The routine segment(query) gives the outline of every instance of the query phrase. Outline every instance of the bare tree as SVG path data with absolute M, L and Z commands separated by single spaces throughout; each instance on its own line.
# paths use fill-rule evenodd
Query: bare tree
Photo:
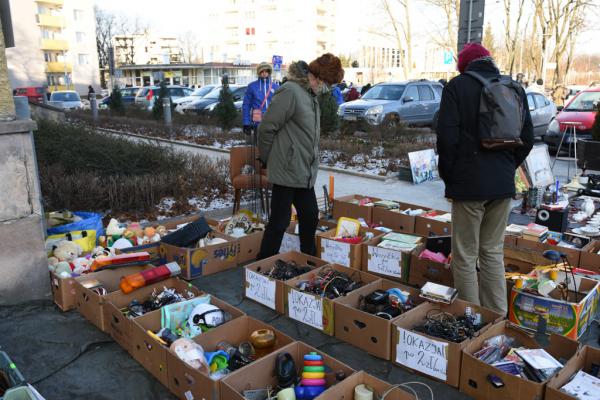
M 180 44 L 182 52 L 182 59 L 184 63 L 192 63 L 199 62 L 200 58 L 198 52 L 200 46 L 195 33 L 188 30 L 178 37 Z
M 441 10 L 445 19 L 445 25 L 444 29 L 441 29 L 437 35 L 432 38 L 435 43 L 449 51 L 451 51 L 456 61 L 457 55 L 456 56 L 457 43 L 457 30 L 459 18 L 460 0 L 423 0 L 427 3 Z
M 506 66 L 509 73 L 512 77 L 514 71 L 517 49 L 517 41 L 518 41 L 523 17 L 525 0 L 503 0 L 505 14 L 504 19 L 505 36 L 504 37 L 504 45 L 507 57 L 507 65 Z M 516 18 L 513 24 L 513 16 L 515 7 L 517 9 Z
M 387 18 L 392 28 L 392 32 L 381 31 L 380 29 L 370 31 L 371 33 L 382 36 L 394 41 L 399 52 L 400 63 L 405 77 L 409 78 L 412 72 L 413 63 L 412 56 L 412 34 L 410 20 L 410 0 L 396 0 L 393 5 L 390 0 L 381 0 L 381 4 L 382 10 Z M 401 17 L 396 16 L 396 7 L 399 6 L 401 11 Z
M 115 21 L 115 16 L 112 14 L 102 10 L 95 6 L 94 9 L 96 24 L 96 43 L 100 70 L 105 69 L 109 67 L 109 57 Z M 106 83 L 104 73 L 101 73 L 101 87 L 106 88 Z

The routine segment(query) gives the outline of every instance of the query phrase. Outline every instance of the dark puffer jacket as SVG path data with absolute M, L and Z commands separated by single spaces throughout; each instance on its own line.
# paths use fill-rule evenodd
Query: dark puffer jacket
M 522 164 L 532 148 L 534 139 L 532 122 L 525 92 L 521 93 L 526 114 L 521 136 L 524 146 L 511 150 L 485 150 L 481 148 L 477 131 L 479 106 L 482 85 L 471 76 L 461 74 L 450 81 L 444 89 L 441 101 L 437 131 L 437 148 L 439 156 L 439 173 L 446 186 L 446 197 L 454 200 L 473 201 L 501 199 L 509 198 L 515 195 L 514 177 L 516 168 Z M 501 75 L 493 62 L 484 59 L 472 62 L 467 69 L 475 71 L 487 78 Z

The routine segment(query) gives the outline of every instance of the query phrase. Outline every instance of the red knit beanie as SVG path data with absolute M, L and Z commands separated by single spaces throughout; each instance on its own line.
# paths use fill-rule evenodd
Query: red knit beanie
M 458 56 L 457 68 L 460 73 L 464 73 L 467 67 L 471 62 L 475 60 L 483 57 L 487 57 L 491 56 L 490 52 L 486 48 L 481 45 L 477 43 L 467 43 L 459 53 Z

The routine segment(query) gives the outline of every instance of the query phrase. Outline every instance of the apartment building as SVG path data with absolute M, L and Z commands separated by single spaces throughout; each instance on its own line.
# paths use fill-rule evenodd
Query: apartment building
M 131 35 L 115 35 L 112 40 L 114 48 L 115 63 L 117 67 L 123 65 L 164 64 L 176 64 L 182 62 L 182 56 L 183 52 L 179 41 L 176 37 L 158 36 L 154 36 L 147 33 L 142 33 Z
M 207 17 L 202 22 L 201 49 L 205 62 L 226 62 L 241 63 L 270 61 L 273 55 L 283 56 L 283 62 L 287 63 L 293 60 L 303 59 L 308 61 L 327 51 L 335 52 L 335 25 L 336 5 L 335 0 L 307 0 L 300 2 L 294 2 L 270 0 L 223 0 L 205 3 Z
M 87 93 L 87 85 L 93 85 L 98 90 L 100 86 L 99 79 L 98 58 L 95 37 L 95 21 L 92 0 L 9 0 L 13 24 L 15 47 L 6 49 L 10 83 L 13 88 L 32 86 L 48 86 L 48 91 L 63 90 L 76 90 L 82 94 Z

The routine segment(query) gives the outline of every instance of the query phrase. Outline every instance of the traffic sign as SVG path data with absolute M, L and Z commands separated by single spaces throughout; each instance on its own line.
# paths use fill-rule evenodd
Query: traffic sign
M 461 51 L 465 44 L 474 42 L 478 43 L 482 43 L 484 20 L 485 0 L 461 0 L 460 4 L 458 42 L 458 51 Z
M 452 51 L 444 51 L 444 65 L 452 65 L 454 62 L 454 56 Z
M 273 69 L 276 71 L 277 71 L 281 70 L 282 60 L 282 56 L 277 55 L 273 55 L 272 58 Z

